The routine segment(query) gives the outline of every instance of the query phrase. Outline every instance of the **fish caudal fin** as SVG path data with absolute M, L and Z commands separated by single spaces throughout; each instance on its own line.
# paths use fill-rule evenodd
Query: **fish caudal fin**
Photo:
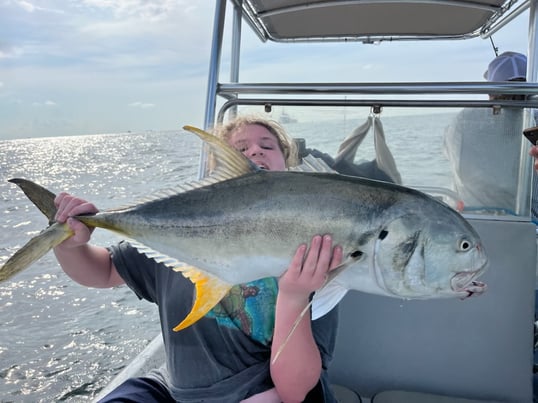
M 194 283 L 196 295 L 191 312 L 172 330 L 177 331 L 184 329 L 193 324 L 207 314 L 228 292 L 231 289 L 232 285 L 217 278 L 192 266 L 180 266 L 173 269 L 182 273 L 184 277 L 188 278 Z
M 31 181 L 20 178 L 14 178 L 7 180 L 10 182 L 15 184 L 20 187 L 23 192 L 49 220 L 50 224 L 53 222 L 57 210 L 54 201 L 56 195 L 43 187 Z
M 67 224 L 54 223 L 28 242 L 12 256 L 6 262 L 0 269 L 0 282 L 7 280 L 28 267 L 34 262 L 43 256 L 54 247 L 73 235 L 73 233 Z
M 0 282 L 5 281 L 25 269 L 43 256 L 54 247 L 73 235 L 71 229 L 65 224 L 54 223 L 54 219 L 56 212 L 56 208 L 54 204 L 55 195 L 47 189 L 28 180 L 15 178 L 8 181 L 14 183 L 20 187 L 26 195 L 47 217 L 51 225 L 35 237 L 28 242 L 4 263 L 0 268 Z

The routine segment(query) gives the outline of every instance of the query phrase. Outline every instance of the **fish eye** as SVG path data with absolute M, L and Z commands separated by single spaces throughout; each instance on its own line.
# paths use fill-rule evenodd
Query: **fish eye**
M 459 243 L 459 249 L 462 251 L 467 251 L 472 248 L 471 247 L 472 245 L 470 241 L 464 238 L 465 239 L 461 239 Z

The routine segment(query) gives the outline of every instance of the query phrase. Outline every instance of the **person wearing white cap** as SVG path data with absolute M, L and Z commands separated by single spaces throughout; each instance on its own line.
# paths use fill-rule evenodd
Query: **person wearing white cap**
M 515 214 L 518 176 L 523 125 L 523 109 L 504 107 L 499 110 L 490 108 L 465 108 L 460 111 L 451 125 L 446 129 L 444 142 L 445 152 L 450 164 L 453 176 L 453 188 L 462 200 L 466 211 L 479 210 L 488 210 L 510 214 Z M 490 62 L 484 76 L 490 82 L 518 81 L 526 81 L 527 58 L 524 54 L 513 52 L 504 52 Z M 491 94 L 489 99 L 520 99 L 522 95 L 505 95 Z M 533 206 L 533 220 L 537 216 Z
M 484 74 L 484 78 L 489 81 L 495 82 L 510 81 L 526 81 L 527 57 L 520 53 L 508 51 L 498 56 L 490 62 L 488 68 Z

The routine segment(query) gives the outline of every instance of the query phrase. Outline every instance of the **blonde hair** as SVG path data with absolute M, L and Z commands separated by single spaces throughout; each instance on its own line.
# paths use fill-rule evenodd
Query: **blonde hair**
M 274 135 L 277 140 L 279 147 L 283 154 L 286 166 L 289 167 L 294 166 L 298 164 L 298 155 L 297 146 L 294 140 L 288 135 L 283 127 L 276 121 L 255 115 L 240 115 L 226 123 L 216 126 L 213 130 L 213 134 L 225 141 L 229 142 L 230 137 L 238 130 L 248 125 L 258 125 L 265 128 Z

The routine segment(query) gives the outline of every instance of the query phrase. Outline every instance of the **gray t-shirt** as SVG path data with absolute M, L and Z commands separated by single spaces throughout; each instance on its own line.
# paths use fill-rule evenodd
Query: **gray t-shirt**
M 190 311 L 193 301 L 193 286 L 189 279 L 140 253 L 125 241 L 109 248 L 114 265 L 125 282 L 138 296 L 158 305 L 167 360 L 166 365 L 153 376 L 167 385 L 173 397 L 180 402 L 232 402 L 240 400 L 273 387 L 269 369 L 270 352 L 274 322 L 274 308 L 279 285 L 274 277 L 234 286 L 227 296 L 204 317 L 193 325 L 176 333 L 172 330 Z M 327 368 L 333 354 L 338 318 L 337 307 L 323 317 L 312 322 L 314 336 L 321 353 L 323 369 L 320 383 L 312 390 L 310 400 L 319 402 L 322 394 L 325 402 L 335 402 L 328 380 Z

